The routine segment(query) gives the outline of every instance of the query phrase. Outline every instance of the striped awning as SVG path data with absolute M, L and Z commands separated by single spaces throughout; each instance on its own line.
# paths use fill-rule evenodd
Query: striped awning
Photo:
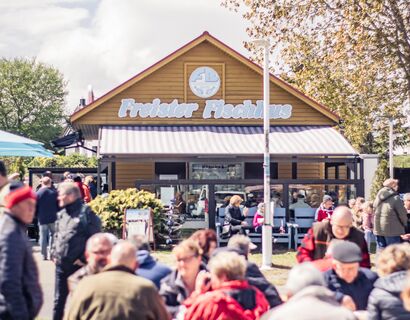
M 264 146 L 263 128 L 255 126 L 103 126 L 101 130 L 100 155 L 185 155 L 189 156 L 214 155 L 241 155 L 246 156 L 263 154 Z M 272 126 L 270 133 L 270 153 L 278 155 L 354 155 L 358 154 L 344 137 L 337 131 L 331 127 L 317 126 Z

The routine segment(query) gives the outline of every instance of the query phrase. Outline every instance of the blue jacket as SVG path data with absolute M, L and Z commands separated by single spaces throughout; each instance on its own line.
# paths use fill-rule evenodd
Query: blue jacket
M 18 220 L 5 212 L 0 219 L 0 319 L 34 319 L 40 310 L 43 301 L 43 297 L 39 282 L 39 277 L 37 267 L 32 254 L 32 250 L 27 238 L 25 225 Z
M 40 225 L 49 224 L 54 223 L 57 219 L 57 213 L 59 209 L 58 206 L 57 195 L 57 191 L 54 189 L 46 187 L 41 187 L 37 192 L 37 196 L 36 215 Z
M 367 310 L 368 300 L 370 293 L 374 287 L 374 283 L 378 278 L 377 274 L 370 270 L 366 268 L 360 268 L 357 278 L 351 283 L 346 283 L 343 279 L 339 278 L 333 269 L 328 271 L 324 273 L 324 277 L 328 288 L 336 293 L 336 297 L 338 301 L 342 301 L 343 295 L 347 295 L 352 298 L 356 305 L 357 310 Z
M 137 258 L 139 265 L 136 274 L 151 281 L 155 284 L 158 289 L 160 288 L 160 281 L 169 274 L 171 273 L 171 269 L 167 266 L 157 262 L 150 254 L 149 251 L 143 250 L 139 250 L 137 253 Z

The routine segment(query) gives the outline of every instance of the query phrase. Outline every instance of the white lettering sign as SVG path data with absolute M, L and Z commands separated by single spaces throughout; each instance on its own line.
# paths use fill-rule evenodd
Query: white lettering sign
M 132 118 L 138 117 L 145 118 L 191 118 L 194 112 L 199 109 L 198 103 L 178 103 L 176 98 L 170 103 L 161 103 L 160 99 L 154 99 L 152 103 L 139 103 L 132 99 L 123 99 L 118 113 L 118 117 L 123 118 L 128 116 Z M 231 104 L 225 104 L 225 100 L 206 100 L 202 116 L 205 120 L 210 118 L 219 119 L 263 119 L 263 100 L 258 100 L 255 105 L 249 100 L 244 100 L 242 104 L 235 105 Z M 270 119 L 287 119 L 291 117 L 292 113 L 292 105 L 288 104 L 271 104 L 269 109 Z

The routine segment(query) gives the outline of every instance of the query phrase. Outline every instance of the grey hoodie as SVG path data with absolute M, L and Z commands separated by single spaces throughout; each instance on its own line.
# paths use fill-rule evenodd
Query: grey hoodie
M 401 320 L 410 319 L 410 312 L 405 311 L 400 295 L 405 285 L 406 271 L 399 271 L 378 279 L 375 283 L 374 288 L 369 297 L 368 308 L 368 320 Z
M 288 320 L 292 319 L 303 320 L 352 320 L 356 318 L 351 311 L 343 307 L 336 301 L 335 294 L 327 288 L 319 286 L 308 286 L 290 298 L 288 302 L 280 306 L 273 309 L 264 315 L 260 320 Z
M 405 227 L 403 227 L 407 225 L 407 212 L 405 208 L 403 202 L 400 198 L 397 192 L 392 189 L 387 187 L 383 187 L 378 193 L 374 202 L 375 214 L 375 221 L 374 234 L 380 236 L 384 236 L 388 237 L 399 236 L 405 233 Z

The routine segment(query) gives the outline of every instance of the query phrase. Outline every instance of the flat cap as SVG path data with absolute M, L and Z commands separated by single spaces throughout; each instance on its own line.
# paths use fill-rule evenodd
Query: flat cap
M 343 263 L 350 263 L 361 262 L 362 260 L 362 254 L 361 250 L 358 245 L 352 242 L 348 241 L 343 241 L 343 242 L 335 244 L 332 250 L 332 255 L 333 259 Z

